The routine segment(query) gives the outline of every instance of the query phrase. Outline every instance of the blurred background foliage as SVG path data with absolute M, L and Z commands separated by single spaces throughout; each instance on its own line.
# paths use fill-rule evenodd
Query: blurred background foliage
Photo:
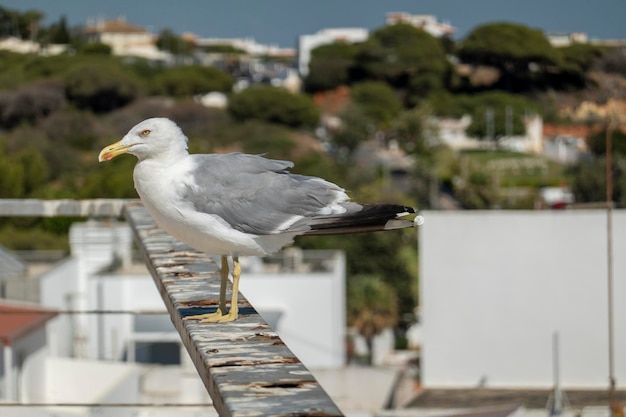
M 523 116 L 533 113 L 554 124 L 570 122 L 557 111 L 560 103 L 592 96 L 604 101 L 622 91 L 603 89 L 597 81 L 606 76 L 626 77 L 626 57 L 618 51 L 580 44 L 554 49 L 540 31 L 512 23 L 492 23 L 475 28 L 463 39 L 436 38 L 409 25 L 387 26 L 372 32 L 365 42 L 353 44 L 337 43 L 314 48 L 301 94 L 268 85 L 257 85 L 234 92 L 236 77 L 225 69 L 195 65 L 162 66 L 139 59 L 130 60 L 112 56 L 110 46 L 85 43 L 62 19 L 31 34 L 32 22 L 43 18 L 35 12 L 12 14 L 0 9 L 0 29 L 7 15 L 25 37 L 47 43 L 70 43 L 72 53 L 48 57 L 0 52 L 0 198 L 135 198 L 131 171 L 136 160 L 128 155 L 107 164 L 97 164 L 98 150 L 117 140 L 132 126 L 147 117 L 170 117 L 189 135 L 191 152 L 246 152 L 295 161 L 294 172 L 324 177 L 345 187 L 355 200 L 396 202 L 422 208 L 438 208 L 440 195 L 447 196 L 463 209 L 531 208 L 540 186 L 570 184 L 579 202 L 603 200 L 605 155 L 605 129 L 601 127 L 590 140 L 590 157 L 568 168 L 539 157 L 497 150 L 455 153 L 433 139 L 432 117 L 473 116 L 467 133 L 477 137 L 487 137 L 485 113 L 492 108 L 495 138 L 506 134 L 506 111 L 511 113 L 510 134 L 523 134 Z M 370 278 L 348 282 L 349 291 L 362 294 L 354 299 L 366 307 L 372 287 L 385 298 L 384 282 L 394 288 L 400 312 L 382 312 L 383 320 L 401 320 L 417 304 L 417 252 L 414 232 L 393 232 L 358 236 L 302 238 L 296 243 L 308 248 L 339 248 L 347 251 L 349 276 L 366 276 Z M 0 244 L 17 249 L 67 248 L 67 230 L 73 219 L 0 219 Z M 380 167 L 359 163 L 359 149 L 373 139 L 393 144 L 410 155 L 414 166 L 402 179 Z M 614 141 L 615 202 L 620 205 L 626 204 L 626 138 L 616 130 Z M 320 136 L 321 99 L 344 89 L 349 92 L 347 102 L 333 114 L 342 122 Z M 182 60 L 193 55 L 194 47 L 169 29 L 161 32 L 157 45 L 176 54 Z M 195 95 L 218 91 L 228 95 L 229 103 L 225 109 L 207 108 L 194 101 Z M 368 318 L 358 317 L 359 304 L 349 306 L 366 329 Z M 219 49 L 236 60 L 243 52 Z

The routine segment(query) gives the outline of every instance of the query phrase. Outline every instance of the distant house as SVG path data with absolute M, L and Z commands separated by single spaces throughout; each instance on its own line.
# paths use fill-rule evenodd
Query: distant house
M 431 15 L 411 14 L 403 12 L 391 12 L 386 14 L 386 25 L 403 24 L 408 24 L 420 29 L 421 29 L 435 37 L 452 36 L 456 33 L 456 28 L 447 23 L 438 21 L 435 15 Z
M 589 39 L 586 33 L 578 32 L 571 32 L 567 33 L 548 33 L 546 36 L 553 47 L 564 47 L 569 46 L 576 43 L 588 43 Z
M 10 302 L 2 301 L 0 305 L 0 349 L 2 353 L 0 357 L 0 400 L 8 402 L 20 401 L 29 392 L 21 392 L 19 376 L 25 372 L 25 365 L 41 361 L 45 355 L 46 345 L 46 335 L 45 324 L 56 315 L 55 311 L 32 304 Z
M 16 37 L 8 37 L 0 40 L 0 50 L 6 50 L 11 52 L 24 54 L 31 53 L 37 53 L 41 47 L 38 43 L 28 40 L 23 40 Z
M 99 21 L 86 27 L 83 32 L 84 39 L 89 42 L 98 42 L 111 46 L 113 55 L 122 56 L 135 56 L 152 60 L 166 60 L 170 57 L 168 53 L 159 50 L 156 46 L 156 37 L 148 31 L 138 26 L 127 23 L 123 17 L 121 17 L 115 20 Z
M 472 149 L 478 149 L 489 145 L 488 141 L 482 140 L 467 136 L 467 130 L 473 121 L 471 115 L 465 115 L 459 118 L 431 118 L 430 123 L 435 127 L 434 131 L 437 136 L 435 139 L 455 150 Z M 543 119 L 538 115 L 531 114 L 524 117 L 525 134 L 520 136 L 503 136 L 498 139 L 498 146 L 504 149 L 520 152 L 540 154 L 544 152 L 543 137 Z
M 266 45 L 257 43 L 253 38 L 202 38 L 190 33 L 185 33 L 183 37 L 197 46 L 202 48 L 219 47 L 230 47 L 244 52 L 252 56 L 290 57 L 295 57 L 295 50 L 292 48 L 281 48 L 277 45 Z
M 67 52 L 68 48 L 68 45 L 60 44 L 55 44 L 41 45 L 40 43 L 29 40 L 25 40 L 15 37 L 8 37 L 6 38 L 0 39 L 0 50 L 6 50 L 14 53 L 27 54 L 38 54 L 47 56 L 56 55 Z
M 435 118 L 430 121 L 435 126 L 438 133 L 438 140 L 454 149 L 460 149 L 477 147 L 478 145 L 476 139 L 468 137 L 466 132 L 472 121 L 472 117 L 469 115 L 465 115 L 459 118 Z

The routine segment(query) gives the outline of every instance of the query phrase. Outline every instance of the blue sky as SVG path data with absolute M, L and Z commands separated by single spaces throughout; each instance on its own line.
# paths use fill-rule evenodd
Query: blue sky
M 387 0 L 159 0 L 145 1 L 123 0 L 0 0 L 0 6 L 22 11 L 35 8 L 46 13 L 45 23 L 56 21 L 64 14 L 71 25 L 84 25 L 88 18 L 102 17 L 109 20 L 123 15 L 128 22 L 141 26 L 155 33 L 164 28 L 170 28 L 177 33 L 192 32 L 203 37 L 251 37 L 262 43 L 279 45 L 283 47 L 295 47 L 298 35 L 314 33 L 320 29 L 338 27 L 362 27 L 373 29 L 383 26 L 386 12 L 401 11 L 418 14 L 434 14 L 441 20 L 451 24 L 458 29 L 457 38 L 462 38 L 472 29 L 483 23 L 498 21 L 517 22 L 549 32 L 586 32 L 591 38 L 626 38 L 626 0 Z

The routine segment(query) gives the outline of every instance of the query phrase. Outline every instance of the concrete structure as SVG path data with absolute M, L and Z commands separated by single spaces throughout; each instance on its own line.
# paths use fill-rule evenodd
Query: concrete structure
M 298 68 L 301 76 L 307 76 L 309 69 L 309 64 L 311 57 L 311 51 L 320 46 L 337 42 L 352 43 L 362 42 L 368 39 L 369 32 L 366 28 L 334 28 L 321 30 L 313 34 L 300 36 L 298 42 Z
M 560 383 L 563 388 L 604 389 L 608 386 L 609 366 L 608 352 L 607 215 L 605 211 L 496 211 L 428 212 L 424 214 L 426 221 L 420 228 L 420 290 L 423 331 L 422 364 L 422 382 L 425 387 L 494 388 L 550 388 L 554 385 L 553 364 L 553 335 L 559 336 Z M 626 292 L 626 258 L 620 255 L 626 252 L 626 210 L 615 210 L 612 218 L 613 272 L 615 377 L 619 388 L 626 387 L 626 305 L 620 301 Z

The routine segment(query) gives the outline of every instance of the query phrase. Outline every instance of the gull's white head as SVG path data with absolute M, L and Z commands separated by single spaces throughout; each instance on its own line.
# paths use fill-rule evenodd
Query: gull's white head
M 182 156 L 187 155 L 187 138 L 179 127 L 172 121 L 166 118 L 151 118 L 143 121 L 136 125 L 119 141 L 103 148 L 98 157 L 100 162 L 110 160 L 121 154 L 128 153 L 134 155 L 140 160 L 152 158 L 165 158 Z

